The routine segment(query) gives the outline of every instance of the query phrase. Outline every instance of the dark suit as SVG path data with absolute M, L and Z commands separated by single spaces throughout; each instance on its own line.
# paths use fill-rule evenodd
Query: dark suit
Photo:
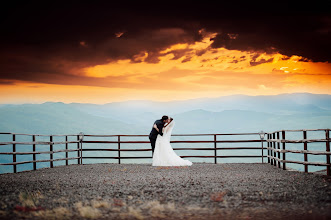
M 159 133 L 162 137 L 163 135 L 162 130 L 164 126 L 165 123 L 160 119 L 158 120 L 156 120 L 153 125 L 154 126 L 155 123 L 156 125 L 159 130 L 159 132 L 153 127 L 151 131 L 149 135 L 149 137 L 151 144 L 152 149 L 152 153 L 154 153 L 156 138 L 157 140 L 157 136 Z

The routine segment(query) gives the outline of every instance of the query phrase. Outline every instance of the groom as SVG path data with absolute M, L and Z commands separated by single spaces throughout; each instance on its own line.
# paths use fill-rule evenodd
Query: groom
M 168 119 L 168 116 L 163 116 L 162 119 L 157 120 L 154 122 L 159 130 L 159 132 L 153 127 L 149 135 L 149 137 L 151 144 L 152 150 L 152 154 L 154 154 L 155 144 L 157 137 L 157 136 L 159 133 L 162 137 L 163 135 L 162 130 L 164 126 L 164 125 Z

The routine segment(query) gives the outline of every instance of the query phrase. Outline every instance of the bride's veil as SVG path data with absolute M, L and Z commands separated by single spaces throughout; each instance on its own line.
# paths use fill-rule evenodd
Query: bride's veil
M 173 119 L 165 129 L 164 136 L 166 139 L 170 141 L 170 139 L 174 125 L 175 123 Z

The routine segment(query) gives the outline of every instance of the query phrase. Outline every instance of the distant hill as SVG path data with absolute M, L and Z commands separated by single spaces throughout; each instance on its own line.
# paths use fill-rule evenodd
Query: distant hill
M 331 110 L 331 95 L 323 95 L 304 93 L 297 93 L 293 94 L 286 94 L 271 96 L 255 96 L 237 95 L 225 96 L 217 98 L 212 98 L 196 99 L 180 101 L 163 102 L 149 101 L 133 101 L 117 102 L 101 105 L 73 103 L 70 105 L 90 114 L 112 118 L 126 122 L 129 120 L 133 120 L 138 117 L 147 112 L 157 115 L 159 117 L 165 114 L 173 115 L 199 109 L 215 112 L 220 112 L 226 110 L 243 110 L 279 114 L 313 113 L 311 112 L 318 113 Z
M 128 134 L 137 132 L 139 128 L 129 124 L 109 118 L 100 117 L 92 115 L 64 103 L 52 103 L 48 102 L 43 104 L 33 104 L 13 105 L 3 106 L 0 110 L 0 131 L 5 132 L 27 133 L 50 134 L 77 134 L 80 132 L 91 134 L 101 134 L 126 133 Z
M 47 102 L 42 104 L 0 105 L 0 131 L 5 132 L 39 133 L 44 134 L 65 134 L 82 132 L 93 134 L 148 134 L 153 122 L 164 114 L 168 114 L 176 119 L 175 133 L 257 132 L 261 130 L 270 131 L 281 129 L 324 128 L 331 127 L 331 95 L 303 94 L 285 94 L 273 96 L 257 96 L 235 95 L 216 98 L 197 99 L 180 101 L 165 102 L 143 101 L 134 101 L 116 102 L 102 105 L 92 104 L 73 103 L 69 104 Z
M 176 121 L 176 126 L 175 130 L 184 133 L 215 133 L 254 132 L 258 132 L 262 130 L 269 132 L 284 129 L 303 129 L 326 128 L 331 127 L 331 111 L 320 113 L 299 113 L 291 115 L 280 115 L 269 113 L 240 110 L 227 110 L 220 112 L 211 112 L 203 110 L 194 110 L 186 113 L 175 115 Z

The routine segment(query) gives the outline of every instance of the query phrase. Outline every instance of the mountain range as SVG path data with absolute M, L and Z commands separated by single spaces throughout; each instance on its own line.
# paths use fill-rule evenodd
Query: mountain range
M 324 95 L 304 93 L 295 93 L 270 96 L 257 96 L 235 95 L 216 98 L 194 99 L 190 100 L 165 102 L 147 101 L 131 101 L 117 102 L 100 105 L 96 104 L 49 102 L 41 104 L 5 104 L 0 106 L 0 132 L 52 134 L 67 134 L 83 132 L 93 134 L 148 134 L 152 124 L 157 119 L 166 114 L 174 118 L 176 123 L 174 133 L 196 133 L 245 132 L 272 131 L 280 129 L 297 129 L 326 128 L 331 127 L 331 95 Z

